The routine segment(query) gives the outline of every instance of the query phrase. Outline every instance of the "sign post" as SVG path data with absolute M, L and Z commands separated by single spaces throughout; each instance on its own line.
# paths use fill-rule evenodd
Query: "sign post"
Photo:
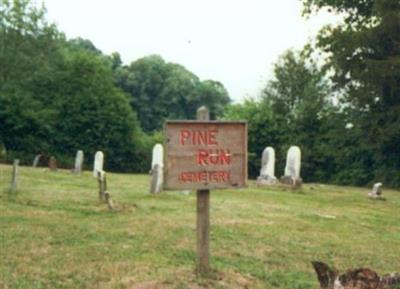
M 247 186 L 247 122 L 217 121 L 210 121 L 207 107 L 198 108 L 196 121 L 166 121 L 165 128 L 165 146 L 166 152 L 165 156 L 164 189 L 172 189 L 177 190 L 184 189 L 197 190 L 197 273 L 201 274 L 209 272 L 210 268 L 209 261 L 210 207 L 210 189 L 238 188 Z
M 209 245 L 210 223 L 209 216 L 210 218 L 210 190 L 206 189 L 202 190 L 197 190 L 197 254 L 198 258 L 197 263 L 197 271 L 200 275 L 208 272 L 210 268 L 209 263 Z M 202 121 L 209 121 L 209 113 L 208 109 L 204 105 L 197 110 L 197 120 Z

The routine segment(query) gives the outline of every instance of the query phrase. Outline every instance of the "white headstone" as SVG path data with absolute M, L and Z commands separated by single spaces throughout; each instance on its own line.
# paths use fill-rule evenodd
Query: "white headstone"
M 271 147 L 266 147 L 263 152 L 262 155 L 261 166 L 260 175 L 257 180 L 257 184 L 260 185 L 270 185 L 276 183 L 275 170 L 275 150 Z
M 40 159 L 42 155 L 41 154 L 37 154 L 39 155 L 36 155 L 33 161 L 33 167 L 37 167 Z
M 96 179 L 98 176 L 98 172 L 102 172 L 103 171 L 104 155 L 102 151 L 98 151 L 95 153 L 94 162 L 93 171 L 93 175 Z
M 80 174 L 82 172 L 82 168 L 84 159 L 84 154 L 82 150 L 78 150 L 76 155 L 75 162 L 74 172 L 77 174 Z
M 382 197 L 382 191 L 381 186 L 382 188 L 382 184 L 380 181 L 379 183 L 375 183 L 373 187 L 371 192 L 368 195 L 369 197 L 377 199 Z
M 302 180 L 300 176 L 301 160 L 301 151 L 299 147 L 297 146 L 291 146 L 288 151 L 287 154 L 286 164 L 285 168 L 284 175 L 281 179 L 282 183 L 287 184 L 294 186 L 301 186 L 302 182 Z
M 156 144 L 153 148 L 152 156 L 151 173 L 151 180 L 150 193 L 154 194 L 159 193 L 162 191 L 163 186 L 163 182 L 164 154 L 164 150 L 162 145 L 160 144 Z
M 291 146 L 288 151 L 287 154 L 287 158 L 284 176 L 289 176 L 293 178 L 300 178 L 301 158 L 301 151 L 299 147 L 297 146 Z

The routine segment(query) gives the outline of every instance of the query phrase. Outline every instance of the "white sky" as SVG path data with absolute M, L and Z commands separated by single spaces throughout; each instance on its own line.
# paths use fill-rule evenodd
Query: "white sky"
M 217 80 L 223 83 L 234 101 L 240 101 L 247 96 L 256 97 L 266 82 L 272 75 L 272 65 L 283 52 L 290 48 L 301 48 L 324 24 L 336 22 L 338 18 L 323 12 L 307 20 L 301 17 L 302 3 L 298 0 L 43 0 L 48 11 L 47 18 L 56 23 L 61 31 L 65 32 L 68 38 L 81 37 L 91 40 L 95 46 L 107 54 L 118 51 L 124 63 L 128 64 L 136 59 L 152 54 L 159 54 L 167 61 L 181 64 L 204 80 L 209 79 Z

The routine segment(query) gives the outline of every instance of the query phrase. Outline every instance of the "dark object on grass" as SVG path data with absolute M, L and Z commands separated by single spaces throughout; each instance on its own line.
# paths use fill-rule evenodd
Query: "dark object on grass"
M 110 210 L 114 210 L 114 207 L 113 202 L 109 193 L 107 192 L 105 192 L 105 200 L 107 203 L 108 207 Z
M 395 289 L 400 288 L 400 274 L 396 273 L 381 277 L 374 271 L 368 268 L 351 269 L 340 275 L 337 270 L 329 268 L 329 266 L 324 263 L 315 260 L 312 264 L 317 274 L 321 289 Z

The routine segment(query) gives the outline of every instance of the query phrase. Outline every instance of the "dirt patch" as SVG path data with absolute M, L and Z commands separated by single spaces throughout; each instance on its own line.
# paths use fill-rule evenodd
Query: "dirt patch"
M 177 288 L 200 289 L 224 288 L 229 289 L 242 289 L 259 288 L 256 279 L 249 275 L 244 275 L 237 272 L 231 271 L 220 272 L 214 271 L 206 277 L 199 277 L 193 272 L 185 271 L 176 272 L 176 275 L 163 281 L 154 280 L 137 282 L 132 278 L 129 280 L 125 278 L 123 282 L 126 289 L 173 289 Z

